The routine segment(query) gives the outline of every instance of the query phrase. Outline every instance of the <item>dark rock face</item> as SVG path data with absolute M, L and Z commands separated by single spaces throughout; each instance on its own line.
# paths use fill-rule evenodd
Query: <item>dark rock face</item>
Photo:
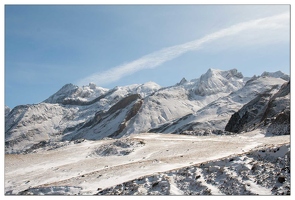
M 109 109 L 108 114 L 111 114 L 117 111 L 118 110 L 125 108 L 125 107 L 135 100 L 139 99 L 142 97 L 138 94 L 132 94 L 124 98 L 117 103 Z
M 233 114 L 225 128 L 225 132 L 226 131 L 237 133 L 253 129 L 259 124 L 263 115 L 265 109 L 271 96 L 270 91 L 267 92 L 259 95 L 254 99 L 245 105 L 237 112 Z
M 239 111 L 233 114 L 225 128 L 225 131 L 231 131 L 229 132 L 239 133 L 243 131 L 250 131 L 258 127 L 264 127 L 268 125 L 267 132 L 271 133 L 275 133 L 277 135 L 283 135 L 290 134 L 290 96 L 289 98 L 290 91 L 290 81 L 282 86 L 278 92 L 273 95 L 272 96 L 271 91 L 267 91 L 266 93 L 258 95 L 258 96 L 247 104 L 242 107 Z
M 124 98 L 117 103 L 113 106 L 106 112 L 97 112 L 93 118 L 88 121 L 87 121 L 81 125 L 79 123 L 77 127 L 71 128 L 74 130 L 78 128 L 81 129 L 88 127 L 93 127 L 101 122 L 110 115 L 115 113 L 126 107 L 134 101 L 141 98 L 142 97 L 138 94 L 133 94 Z M 126 117 L 126 121 L 130 120 L 138 111 L 140 108 L 142 103 L 141 101 L 134 104 L 134 105 Z M 118 129 L 119 134 L 122 130 L 120 131 L 119 131 Z M 122 128 L 121 126 L 121 129 L 123 129 L 126 127 Z M 72 131 L 70 128 L 69 131 Z
M 267 133 L 271 135 L 289 135 L 290 133 L 290 109 L 287 109 L 280 113 L 279 113 L 273 121 L 271 121 L 271 123 L 267 129 Z
M 289 82 L 283 85 L 282 86 L 280 90 L 272 97 L 265 112 L 262 120 L 263 120 L 264 125 L 269 125 L 267 129 L 267 133 L 271 135 L 289 135 L 290 133 L 290 80 Z
M 286 98 L 283 98 L 290 94 L 290 82 L 287 83 L 281 86 L 281 88 L 270 100 L 267 107 L 262 120 L 264 120 L 267 118 L 268 118 L 272 117 L 276 115 L 281 111 L 285 109 L 290 107 L 290 99 Z
M 124 120 L 120 125 L 121 126 L 119 126 L 117 131 L 110 135 L 110 137 L 117 137 L 126 127 L 126 122 L 127 122 L 136 115 L 141 107 L 143 102 L 141 101 L 139 101 L 135 103 L 127 114 Z
M 139 94 L 132 94 L 120 100 L 107 111 L 105 112 L 97 112 L 94 117 L 83 123 L 82 125 L 78 124 L 76 128 L 72 128 L 77 130 L 74 136 L 70 137 L 65 136 L 63 140 L 74 140 L 82 138 L 91 139 L 100 139 L 104 137 L 118 138 L 122 136 L 122 132 L 126 129 L 127 123 L 129 121 L 137 114 L 141 107 L 143 102 Z M 115 121 L 115 123 L 112 122 Z
M 284 176 L 279 176 L 278 178 L 278 182 L 282 183 L 286 181 L 284 180 L 286 180 Z
M 238 133 L 241 127 L 242 121 L 240 116 L 238 112 L 237 112 L 233 114 L 225 128 L 225 131 L 230 131 L 236 133 Z

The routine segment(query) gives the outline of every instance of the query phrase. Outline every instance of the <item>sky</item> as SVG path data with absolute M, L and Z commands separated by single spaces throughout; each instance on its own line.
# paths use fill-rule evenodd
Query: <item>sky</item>
M 39 103 L 58 91 L 64 84 L 71 83 L 81 86 L 94 82 L 98 86 L 108 88 L 152 81 L 163 87 L 173 85 L 179 82 L 183 77 L 189 80 L 200 77 L 210 68 L 227 70 L 235 68 L 245 76 L 259 75 L 265 71 L 273 72 L 279 70 L 290 75 L 290 5 L 284 5 L 37 5 L 5 5 L 5 64 L 5 104 L 11 108 L 18 105 Z

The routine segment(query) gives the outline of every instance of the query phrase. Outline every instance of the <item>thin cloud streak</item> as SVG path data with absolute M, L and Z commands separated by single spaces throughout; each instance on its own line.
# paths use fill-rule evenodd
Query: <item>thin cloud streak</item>
M 151 69 L 159 66 L 163 63 L 178 57 L 183 54 L 190 51 L 194 51 L 200 49 L 205 44 L 230 36 L 236 35 L 244 31 L 253 30 L 257 32 L 259 31 L 278 30 L 284 30 L 289 28 L 289 21 L 290 17 L 289 13 L 285 13 L 273 16 L 249 21 L 240 23 L 205 36 L 203 38 L 182 44 L 169 47 L 160 50 L 144 56 L 138 59 L 128 63 L 124 64 L 118 66 L 102 72 L 96 73 L 80 80 L 77 85 L 85 85 L 91 82 L 95 83 L 98 85 L 102 85 L 117 81 L 126 76 L 134 73 L 141 70 L 146 69 Z M 268 41 L 271 42 L 271 39 Z

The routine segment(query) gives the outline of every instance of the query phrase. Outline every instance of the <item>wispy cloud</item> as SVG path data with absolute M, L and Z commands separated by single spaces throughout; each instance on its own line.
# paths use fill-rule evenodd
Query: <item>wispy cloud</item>
M 250 33 L 247 31 L 254 31 L 253 34 L 260 33 L 257 35 L 261 36 L 261 33 L 267 33 L 267 31 L 274 30 L 278 31 L 282 30 L 286 31 L 289 27 L 289 21 L 290 17 L 289 13 L 285 13 L 273 16 L 249 21 L 240 23 L 232 26 L 207 35 L 197 40 L 192 41 L 182 44 L 165 48 L 160 50 L 144 56 L 138 59 L 125 64 L 120 65 L 103 72 L 99 72 L 82 79 L 78 83 L 78 85 L 84 85 L 90 82 L 94 82 L 98 85 L 102 85 L 117 81 L 123 77 L 130 75 L 138 71 L 145 69 L 151 69 L 159 66 L 163 63 L 167 61 L 171 60 L 189 51 L 193 51 L 197 50 L 210 43 L 227 37 L 236 35 L 245 32 Z M 269 43 L 272 39 L 270 36 Z

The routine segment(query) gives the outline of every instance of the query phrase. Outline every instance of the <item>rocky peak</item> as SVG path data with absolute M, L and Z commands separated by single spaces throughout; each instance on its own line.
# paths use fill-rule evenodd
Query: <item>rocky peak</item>
M 64 99 L 68 97 L 77 91 L 79 87 L 70 83 L 65 85 L 62 88 L 43 102 L 47 103 L 62 103 Z
M 184 76 L 179 83 L 176 85 L 182 85 L 188 82 L 186 78 L 185 80 Z
M 242 74 L 235 69 L 230 70 L 226 71 L 221 70 L 213 69 L 210 68 L 207 72 L 200 77 L 197 88 L 195 92 L 197 95 L 204 96 L 218 93 L 220 92 L 229 93 L 235 90 L 239 89 L 244 85 L 243 76 Z
M 6 116 L 10 113 L 11 109 L 7 106 L 5 104 L 5 116 Z
M 240 79 L 244 78 L 244 77 L 240 71 L 239 73 L 237 69 L 231 69 L 233 70 L 229 70 L 226 76 L 227 77 L 235 77 Z
M 284 80 L 289 81 L 290 79 L 289 75 L 286 74 L 280 71 L 275 71 L 277 72 L 264 72 L 260 75 L 263 76 L 278 78 L 282 78 Z

